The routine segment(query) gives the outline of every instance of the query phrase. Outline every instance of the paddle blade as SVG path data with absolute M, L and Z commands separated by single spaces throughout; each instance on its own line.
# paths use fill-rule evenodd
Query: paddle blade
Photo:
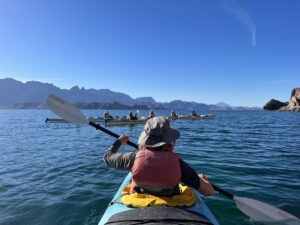
M 280 209 L 265 203 L 261 202 L 257 200 L 241 197 L 234 196 L 233 200 L 234 200 L 238 208 L 244 213 L 255 221 L 267 222 L 274 223 L 280 223 L 284 224 L 293 225 L 300 224 L 300 220 L 296 217 Z
M 83 115 L 81 111 L 69 103 L 62 99 L 54 95 L 49 95 L 47 99 L 47 104 L 50 110 L 54 112 L 57 115 L 70 122 L 78 124 L 85 124 L 89 123 L 88 119 Z

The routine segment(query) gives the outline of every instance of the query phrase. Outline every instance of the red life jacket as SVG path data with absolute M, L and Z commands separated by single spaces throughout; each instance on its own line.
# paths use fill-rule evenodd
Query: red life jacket
M 179 157 L 171 151 L 153 151 L 146 149 L 142 149 L 137 151 L 133 167 L 132 168 L 132 174 L 131 193 L 133 193 L 136 186 L 150 190 L 158 191 L 164 189 L 172 189 L 178 185 L 180 181 L 181 177 L 181 170 L 179 162 Z

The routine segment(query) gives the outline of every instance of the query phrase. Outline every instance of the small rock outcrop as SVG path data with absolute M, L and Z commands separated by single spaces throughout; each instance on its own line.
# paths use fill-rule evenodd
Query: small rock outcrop
M 291 96 L 289 102 L 287 106 L 284 106 L 279 109 L 281 111 L 289 111 L 300 112 L 300 88 L 294 88 L 291 93 Z
M 266 110 L 274 111 L 277 110 L 281 109 L 281 108 L 286 106 L 288 105 L 287 101 L 286 103 L 273 99 L 272 99 L 265 105 L 264 105 L 263 109 Z

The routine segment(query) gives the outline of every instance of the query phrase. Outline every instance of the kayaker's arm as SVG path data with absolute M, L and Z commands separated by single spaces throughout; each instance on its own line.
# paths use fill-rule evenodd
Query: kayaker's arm
M 134 163 L 135 156 L 135 152 L 118 153 L 118 151 L 122 143 L 121 142 L 118 138 L 114 143 L 106 152 L 103 158 L 107 165 L 108 165 L 111 167 L 118 169 L 127 170 L 131 170 L 132 167 Z
M 205 196 L 210 196 L 214 194 L 214 190 L 212 186 L 207 179 L 204 174 L 197 174 L 194 169 L 189 166 L 189 164 L 188 164 L 181 159 L 180 160 L 180 164 L 182 176 L 181 174 L 181 182 L 197 190 L 202 194 Z
M 198 175 L 192 167 L 190 167 L 190 165 L 181 159 L 178 161 L 180 162 L 181 174 L 181 182 L 193 188 L 198 190 L 200 183 Z

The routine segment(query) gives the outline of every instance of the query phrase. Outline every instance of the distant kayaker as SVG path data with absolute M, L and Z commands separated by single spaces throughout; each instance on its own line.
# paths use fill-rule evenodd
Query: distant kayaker
M 178 184 L 181 182 L 189 186 L 194 188 L 204 195 L 207 196 L 213 195 L 214 191 L 212 186 L 207 179 L 204 174 L 198 174 L 184 161 L 180 159 L 178 155 L 174 153 L 174 149 L 175 141 L 179 138 L 180 134 L 178 130 L 171 128 L 168 120 L 163 117 L 155 117 L 148 120 L 145 125 L 144 129 L 140 135 L 138 142 L 139 150 L 134 152 L 118 153 L 120 146 L 129 140 L 127 136 L 121 135 L 107 151 L 104 156 L 104 161 L 111 167 L 118 169 L 128 170 L 132 172 L 131 193 L 136 192 L 150 194 L 158 196 L 168 196 L 178 194 Z
M 192 117 L 196 117 L 197 115 L 197 113 L 193 110 L 191 114 Z
M 173 109 L 170 116 L 174 118 L 177 118 L 178 116 L 174 110 Z
M 153 118 L 155 116 L 153 111 L 150 111 L 147 117 L 149 119 Z
M 130 111 L 127 116 L 127 119 L 132 120 L 136 120 L 137 119 L 136 116 L 133 115 L 133 112 Z
M 110 112 L 106 111 L 103 113 L 103 116 L 105 119 L 110 118 L 114 118 L 108 113 Z

